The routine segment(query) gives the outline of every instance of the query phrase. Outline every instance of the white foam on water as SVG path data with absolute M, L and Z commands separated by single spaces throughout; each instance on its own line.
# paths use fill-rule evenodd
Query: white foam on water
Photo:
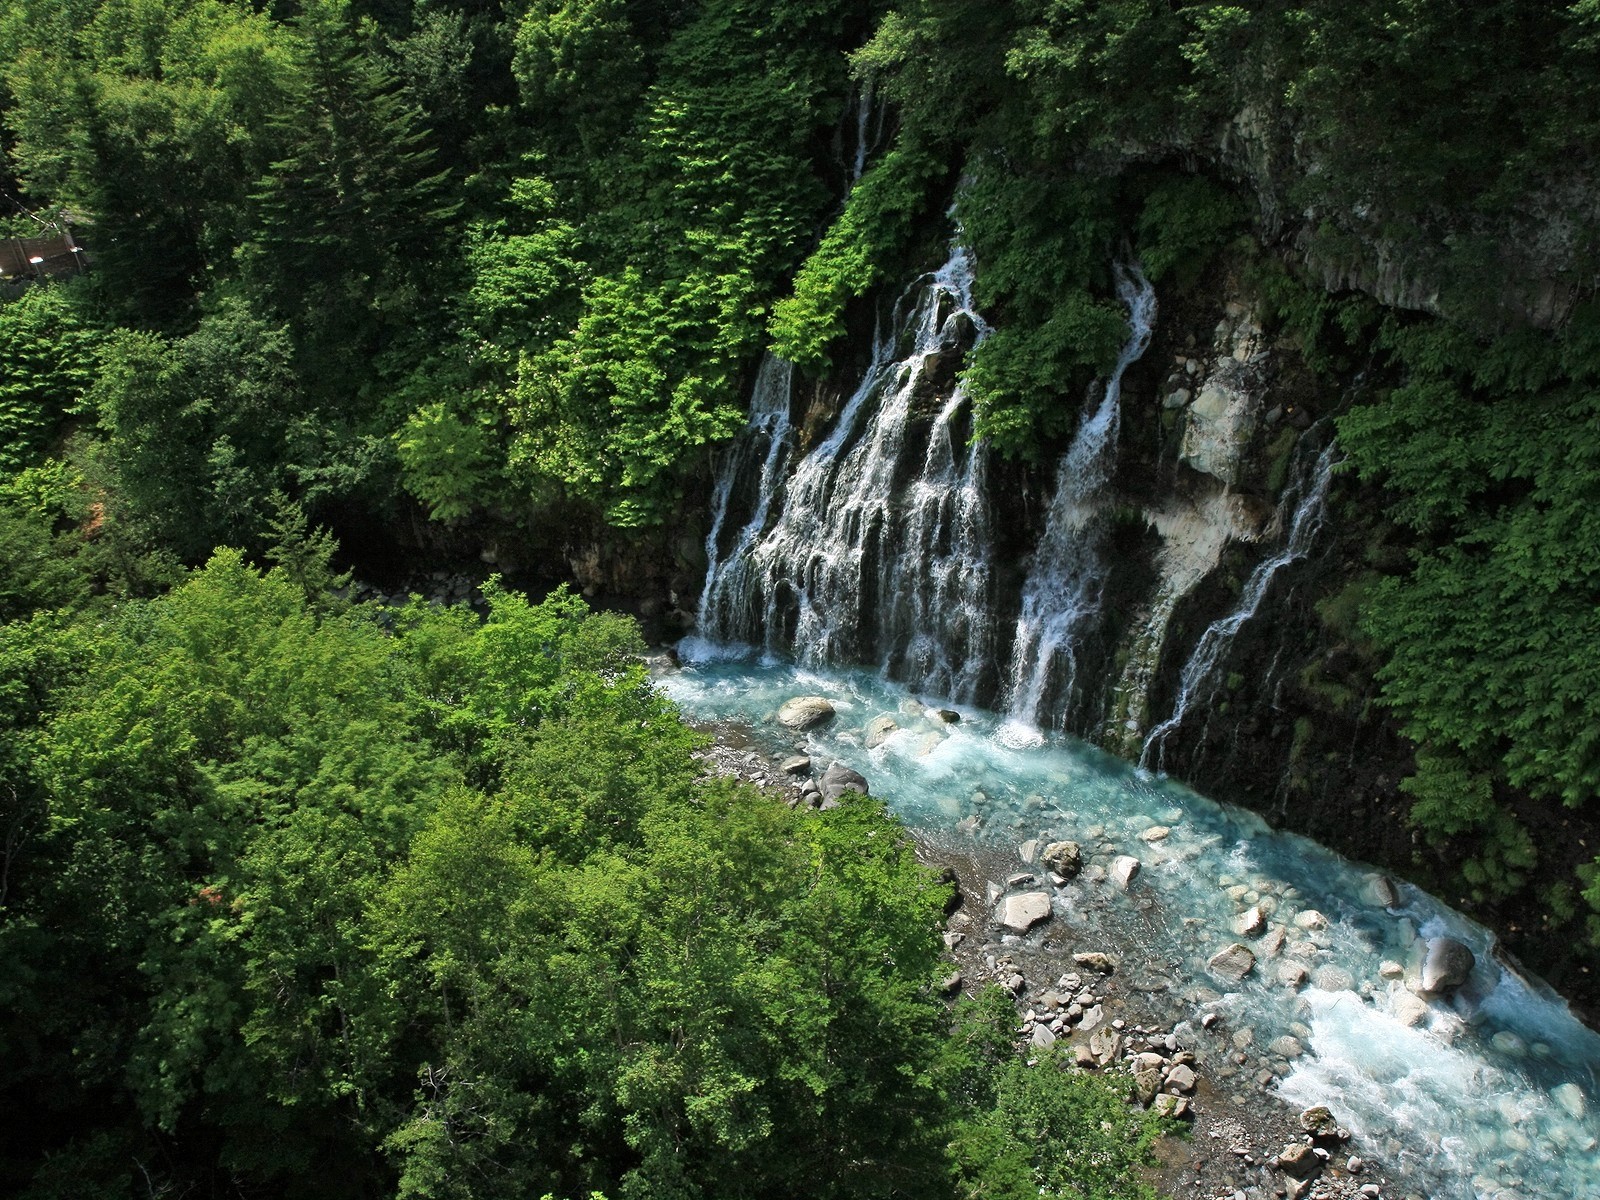
M 1069 886 L 1059 917 L 1090 938 L 1171 977 L 1172 1020 L 1198 1022 L 1203 988 L 1225 992 L 1226 1029 L 1252 1028 L 1256 1052 L 1287 1033 L 1306 1045 L 1278 1085 L 1282 1098 L 1296 1105 L 1323 1104 L 1432 1200 L 1600 1198 L 1600 1094 L 1595 1083 L 1600 1037 L 1577 1021 L 1554 992 L 1498 962 L 1490 933 L 1413 887 L 1401 887 L 1406 906 L 1387 911 L 1371 895 L 1371 871 L 1301 837 L 1270 830 L 1258 815 L 1214 803 L 1165 779 L 1153 778 L 1084 744 L 968 706 L 954 726 L 934 722 L 908 701 L 942 704 L 866 672 L 745 662 L 698 650 L 702 663 L 663 676 L 659 686 L 693 716 L 748 724 L 759 736 L 784 700 L 797 695 L 825 695 L 839 710 L 834 722 L 807 735 L 814 759 L 846 761 L 867 774 L 873 794 L 929 838 L 962 844 L 956 823 L 977 815 L 980 839 L 999 848 L 1046 834 L 1079 840 L 1091 865 L 1128 853 L 1145 864 L 1130 893 L 1081 880 Z M 1436 999 L 1421 1026 L 1407 1026 L 1394 1013 L 1398 984 L 1378 973 L 1385 959 L 1415 965 L 1427 936 L 1454 936 L 1472 946 L 1479 964 L 1453 1004 Z M 1236 939 L 1230 925 L 1244 906 L 1270 897 L 1289 939 L 1281 960 L 1263 958 L 1245 981 L 1223 987 L 1206 970 L 1208 956 Z M 1222 1068 L 1233 1045 L 1197 1033 L 1201 1075 Z M 901 728 L 871 752 L 864 749 L 864 726 L 880 714 L 891 714 Z M 1299 992 L 1276 981 L 1282 959 L 1303 960 L 1314 980 Z M 1314 909 L 1326 922 L 1302 929 L 1293 918 Z M 774 731 L 773 748 L 793 746 L 793 735 Z M 1158 824 L 1168 832 L 1145 841 Z

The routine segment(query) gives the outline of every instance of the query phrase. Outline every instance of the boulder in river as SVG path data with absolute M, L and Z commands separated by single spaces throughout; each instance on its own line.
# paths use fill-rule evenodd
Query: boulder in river
M 783 759 L 779 766 L 780 771 L 785 774 L 796 775 L 808 775 L 812 766 L 810 757 L 805 755 L 795 755 Z
M 868 750 L 874 749 L 885 743 L 900 727 L 893 717 L 887 714 L 883 714 L 872 719 L 867 725 L 865 731 L 865 745 Z
M 1584 1094 L 1577 1084 L 1569 1081 L 1552 1089 L 1551 1096 L 1574 1121 L 1582 1121 L 1586 1113 L 1586 1102 Z
M 1465 983 L 1475 964 L 1475 957 L 1471 949 L 1463 943 L 1451 937 L 1435 937 L 1428 940 L 1426 956 L 1422 967 L 1421 982 L 1422 991 L 1431 994 L 1448 993 Z
M 1401 897 L 1393 881 L 1386 875 L 1375 873 L 1366 877 L 1364 888 L 1364 894 L 1369 901 L 1385 908 L 1395 908 L 1400 905 Z
M 1251 973 L 1255 964 L 1255 956 L 1248 948 L 1238 943 L 1233 943 L 1214 954 L 1208 962 L 1208 969 L 1214 974 L 1228 981 L 1237 983 Z
M 1259 907 L 1251 907 L 1234 919 L 1232 929 L 1236 936 L 1247 937 L 1254 937 L 1260 934 L 1266 928 L 1266 920 Z
M 1001 910 L 1000 925 L 1017 933 L 1024 933 L 1051 916 L 1050 896 L 1043 892 L 1028 892 L 1006 897 Z
M 1339 1125 L 1331 1110 L 1326 1105 L 1317 1105 L 1302 1111 L 1299 1117 L 1299 1123 L 1302 1130 L 1312 1138 L 1314 1144 L 1326 1147 L 1336 1146 L 1350 1140 L 1351 1134 Z
M 1114 972 L 1116 964 L 1115 959 L 1103 952 L 1092 951 L 1075 953 L 1073 959 L 1076 965 L 1104 974 L 1110 974 Z
M 1067 879 L 1072 879 L 1078 875 L 1083 864 L 1080 845 L 1073 841 L 1058 841 L 1051 843 L 1044 848 L 1041 858 L 1043 864 Z
M 1113 862 L 1110 869 L 1110 877 L 1117 886 L 1125 890 L 1129 887 L 1141 868 L 1140 860 L 1132 856 L 1123 855 L 1116 858 Z
M 864 795 L 870 794 L 867 780 L 858 772 L 835 761 L 824 773 L 821 778 L 822 793 L 826 799 L 837 800 L 848 790 Z
M 789 699 L 780 708 L 777 715 L 778 722 L 788 728 L 800 731 L 806 730 L 822 725 L 834 717 L 835 709 L 831 702 L 820 696 L 803 696 Z
M 1394 1016 L 1402 1024 L 1409 1027 L 1419 1026 L 1427 1021 L 1431 1010 L 1427 1002 L 1408 990 L 1399 990 L 1394 994 L 1391 1005 Z

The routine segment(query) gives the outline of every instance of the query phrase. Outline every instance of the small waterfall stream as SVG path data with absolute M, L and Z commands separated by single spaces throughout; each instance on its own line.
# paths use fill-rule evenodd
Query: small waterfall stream
M 956 243 L 946 264 L 903 296 L 889 329 L 877 338 L 872 361 L 826 438 L 798 463 L 777 505 L 778 472 L 761 476 L 759 499 L 734 551 L 722 556 L 708 543 L 709 568 L 701 611 L 701 636 L 719 642 L 757 645 L 816 665 L 862 659 L 878 661 L 895 676 L 966 697 L 992 656 L 988 505 L 984 483 L 988 451 L 966 429 L 969 405 L 959 384 L 939 398 L 955 357 L 975 346 L 989 331 L 971 302 L 972 266 L 966 250 Z M 736 491 L 740 458 L 779 441 L 754 418 L 740 441 L 750 448 L 731 455 L 714 495 L 714 513 L 721 514 Z M 721 538 L 722 516 L 714 515 L 713 538 Z
M 1005 707 L 1020 729 L 1057 727 L 1064 724 L 1074 702 L 1079 650 L 1084 631 L 1099 613 L 1105 575 L 1099 549 L 1100 532 L 1097 499 L 1109 481 L 1115 462 L 1122 378 L 1128 367 L 1145 353 L 1152 335 L 1156 309 L 1155 291 L 1138 267 L 1118 268 L 1118 294 L 1129 309 L 1130 333 L 1095 411 L 1081 425 L 1060 464 L 1056 491 L 1022 596 L 1022 611 L 1017 623 L 1009 676 L 1011 684 Z
M 854 157 L 852 165 L 852 181 L 858 181 L 864 173 L 870 147 L 869 126 L 873 110 L 875 87 L 870 77 L 858 84 L 856 123 L 856 141 Z
M 749 419 L 746 428 L 730 447 L 717 479 L 711 501 L 712 524 L 706 540 L 707 572 L 698 609 L 698 623 L 701 629 L 720 629 L 746 625 L 755 614 L 736 615 L 727 611 L 728 604 L 741 602 L 749 593 L 743 576 L 749 570 L 746 552 L 767 525 L 774 498 L 781 484 L 792 444 L 791 416 L 792 364 L 768 354 L 761 365 L 752 394 Z M 723 551 L 724 529 L 731 505 L 741 489 L 754 489 L 755 506 L 727 551 Z
M 1139 754 L 1141 767 L 1161 770 L 1163 748 L 1168 737 L 1180 727 L 1192 707 L 1215 688 L 1217 668 L 1241 628 L 1256 614 L 1275 577 L 1284 567 L 1306 556 L 1325 520 L 1327 492 L 1338 457 L 1336 443 L 1331 440 L 1308 465 L 1309 453 L 1302 453 L 1295 479 L 1284 495 L 1279 514 L 1280 523 L 1285 510 L 1291 513 L 1283 547 L 1257 565 L 1242 589 L 1239 602 L 1231 612 L 1211 624 L 1201 636 L 1182 672 L 1172 714 L 1150 731 Z M 1303 438 L 1302 449 L 1310 444 Z

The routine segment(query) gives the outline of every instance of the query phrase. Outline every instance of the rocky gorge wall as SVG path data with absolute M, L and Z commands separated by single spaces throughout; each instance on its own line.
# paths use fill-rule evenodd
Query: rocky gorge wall
M 883 331 L 895 308 L 881 298 L 876 349 L 821 380 L 786 374 L 781 429 L 769 423 L 726 451 L 708 484 L 707 585 L 699 598 L 675 589 L 667 612 L 680 626 L 697 606 L 698 634 L 823 663 L 866 663 L 933 693 L 1009 712 L 1018 726 L 1066 731 L 1436 889 L 1453 879 L 1449 847 L 1424 847 L 1408 822 L 1409 800 L 1397 786 L 1412 769 L 1412 748 L 1378 700 L 1377 657 L 1358 631 L 1356 613 L 1370 581 L 1403 565 L 1405 553 L 1382 517 L 1383 496 L 1340 469 L 1334 418 L 1362 397 L 1367 379 L 1317 377 L 1293 337 L 1272 328 L 1237 263 L 1221 257 L 1195 286 L 1157 296 L 1147 344 L 1118 368 L 1115 425 L 1102 446 L 1082 445 L 1107 405 L 1104 380 L 1084 397 L 1078 437 L 1053 463 L 1005 461 L 974 442 L 959 374 L 983 328 L 948 266 L 912 285 L 898 302 L 902 327 Z M 1589 983 L 1558 938 L 1543 944 L 1536 900 L 1490 907 L 1445 892 L 1505 931 L 1508 945 L 1582 1001 Z M 1056 607 L 1048 637 L 1029 630 L 1031 597 Z M 702 597 L 715 592 L 724 610 L 707 613 Z M 1027 656 L 1048 642 L 1046 667 Z M 1028 692 L 1030 670 L 1046 681 Z

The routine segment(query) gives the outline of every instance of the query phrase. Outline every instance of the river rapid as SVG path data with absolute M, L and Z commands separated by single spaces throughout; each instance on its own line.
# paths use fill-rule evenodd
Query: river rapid
M 1299 1108 L 1325 1103 L 1358 1140 L 1435 1200 L 1600 1199 L 1600 1036 L 1579 1022 L 1551 989 L 1501 959 L 1491 933 L 1415 887 L 1384 877 L 1301 836 L 1272 830 L 1256 814 L 1210 799 L 1082 743 L 976 708 L 912 692 L 871 672 L 811 667 L 691 638 L 678 646 L 683 668 L 662 674 L 657 685 L 694 721 L 753 729 L 773 753 L 805 744 L 819 771 L 835 759 L 866 774 L 876 795 L 924 841 L 960 852 L 1070 839 L 1082 846 L 1084 869 L 1079 877 L 1051 890 L 1053 936 L 1069 931 L 1088 948 L 1113 948 L 1134 988 L 1160 995 L 1177 1034 L 1191 1035 L 1209 1015 L 1251 1036 L 1252 1065 L 1268 1062 L 1277 1095 Z M 1464 942 L 1476 956 L 1470 978 L 1451 996 L 1418 996 L 1428 940 L 1442 935 Z M 826 697 L 837 710 L 833 722 L 798 736 L 772 720 L 783 701 L 802 695 Z M 1193 1037 L 1201 1071 L 1223 1083 L 1240 1072 L 1235 1044 Z M 1255 964 L 1237 981 L 1209 967 L 1214 954 L 1235 943 L 1251 949 Z M 1140 869 L 1125 889 L 1110 874 L 1118 858 L 1137 858 Z

